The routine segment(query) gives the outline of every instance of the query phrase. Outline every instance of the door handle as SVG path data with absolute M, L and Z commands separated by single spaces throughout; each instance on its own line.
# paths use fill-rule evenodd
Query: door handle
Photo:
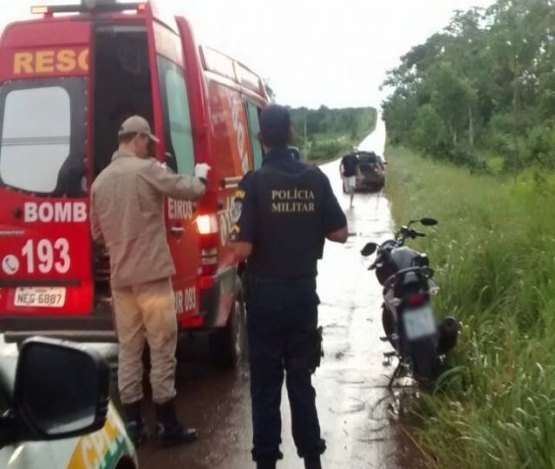
M 178 237 L 182 236 L 185 230 L 183 227 L 179 226 L 175 226 L 170 228 L 170 233 L 175 236 Z

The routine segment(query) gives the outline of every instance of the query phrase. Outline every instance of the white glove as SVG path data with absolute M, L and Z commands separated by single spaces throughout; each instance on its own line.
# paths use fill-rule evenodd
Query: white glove
M 208 173 L 211 169 L 211 168 L 208 164 L 204 163 L 197 163 L 195 167 L 194 173 L 195 177 L 201 178 L 206 180 L 207 178 Z

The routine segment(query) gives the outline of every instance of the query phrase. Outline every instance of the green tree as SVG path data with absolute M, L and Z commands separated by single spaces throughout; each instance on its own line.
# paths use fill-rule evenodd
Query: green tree
M 429 155 L 438 155 L 447 150 L 445 139 L 446 132 L 444 122 L 431 104 L 427 104 L 419 108 L 416 121 L 418 121 L 412 130 L 412 136 L 411 141 L 414 147 Z
M 394 142 L 412 146 L 439 158 L 450 156 L 454 161 L 466 163 L 481 153 L 495 151 L 505 159 L 505 167 L 515 171 L 531 163 L 544 165 L 551 155 L 545 149 L 555 123 L 555 3 L 551 0 L 499 0 L 487 10 L 477 8 L 456 12 L 445 30 L 432 36 L 424 43 L 414 47 L 402 57 L 400 66 L 389 72 L 384 84 L 393 88 L 393 92 L 383 104 L 384 117 L 387 123 L 390 139 Z M 443 132 L 440 145 L 435 144 L 423 145 L 425 127 Z M 437 121 L 438 117 L 443 122 L 440 127 Z

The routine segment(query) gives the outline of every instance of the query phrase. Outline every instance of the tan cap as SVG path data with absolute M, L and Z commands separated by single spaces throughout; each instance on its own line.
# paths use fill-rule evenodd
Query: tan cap
M 138 115 L 134 115 L 126 119 L 122 124 L 118 132 L 118 136 L 121 136 L 134 133 L 148 135 L 151 140 L 157 143 L 160 141 L 157 137 L 152 134 L 150 126 L 146 119 Z

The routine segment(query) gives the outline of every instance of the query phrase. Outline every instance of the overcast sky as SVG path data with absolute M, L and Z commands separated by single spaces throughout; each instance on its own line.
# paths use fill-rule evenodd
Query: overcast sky
M 279 103 L 316 108 L 322 105 L 337 107 L 379 105 L 383 96 L 378 89 L 388 70 L 397 66 L 401 55 L 447 25 L 454 10 L 490 6 L 495 0 L 178 0 L 158 0 L 191 20 L 200 42 L 210 45 L 238 59 L 269 80 Z M 0 29 L 8 21 L 29 16 L 30 4 L 79 3 L 74 0 L 62 1 L 0 0 Z

